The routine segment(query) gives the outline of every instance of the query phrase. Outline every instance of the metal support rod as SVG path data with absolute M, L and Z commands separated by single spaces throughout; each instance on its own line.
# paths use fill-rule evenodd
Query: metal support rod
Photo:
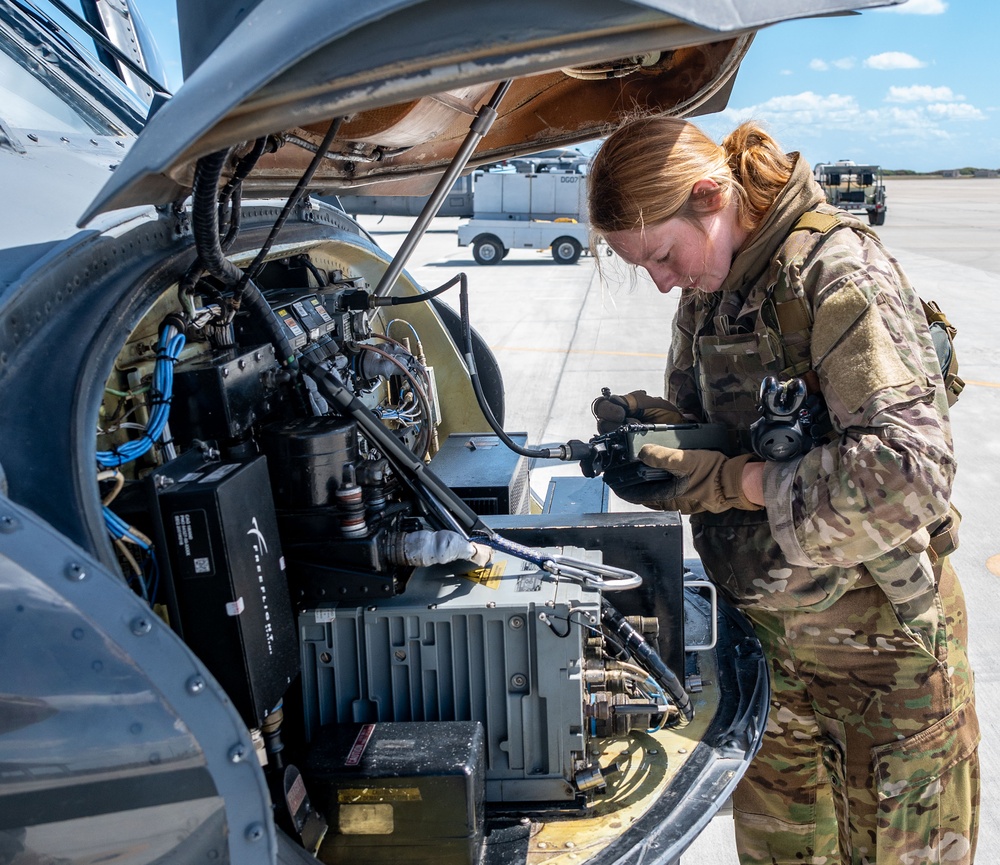
M 477 145 L 489 130 L 498 115 L 496 109 L 511 84 L 511 80 L 505 80 L 499 84 L 490 100 L 484 104 L 470 126 L 470 131 L 448 166 L 411 229 L 374 290 L 374 297 L 380 297 L 388 294 L 422 236 L 426 231 L 455 182 L 468 163 Z

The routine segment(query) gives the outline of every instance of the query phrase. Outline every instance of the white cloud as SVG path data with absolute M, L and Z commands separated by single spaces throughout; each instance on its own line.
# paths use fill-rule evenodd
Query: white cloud
M 814 71 L 826 72 L 832 67 L 843 70 L 848 70 L 853 68 L 857 60 L 853 57 L 846 57 L 831 61 L 827 61 L 820 58 L 811 59 L 808 67 Z
M 889 12 L 901 14 L 935 15 L 942 14 L 947 10 L 948 4 L 941 0 L 909 0 L 901 5 L 876 9 L 870 11 L 883 12 Z
M 893 51 L 870 56 L 864 62 L 864 66 L 874 69 L 881 70 L 916 69 L 926 67 L 926 63 L 907 53 Z
M 926 85 L 914 85 L 905 87 L 891 86 L 886 97 L 886 101 L 890 102 L 907 103 L 925 101 L 923 102 L 961 101 L 963 97 L 955 95 L 950 88 L 946 86 L 934 87 Z
M 823 95 L 808 91 L 800 93 L 774 97 L 762 103 L 740 109 L 727 109 L 724 113 L 728 121 L 734 124 L 749 118 L 757 119 L 774 128 L 777 133 L 784 137 L 787 129 L 797 137 L 817 137 L 829 128 L 846 128 L 858 123 L 863 124 L 874 122 L 878 115 L 876 112 L 862 112 L 853 96 L 836 94 Z
M 949 121 L 982 120 L 986 119 L 984 114 L 978 109 L 968 104 L 962 103 L 936 103 L 926 106 L 927 112 L 934 117 Z

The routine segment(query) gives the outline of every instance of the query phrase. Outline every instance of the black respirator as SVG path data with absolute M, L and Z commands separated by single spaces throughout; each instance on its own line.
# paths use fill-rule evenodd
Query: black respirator
M 766 376 L 761 384 L 758 405 L 761 417 L 750 426 L 751 445 L 755 453 L 764 460 L 785 461 L 795 458 L 809 451 L 820 440 L 824 425 L 821 421 L 826 417 L 826 407 L 820 394 L 809 394 L 805 382 L 800 378 L 793 378 L 785 382 L 780 382 L 773 376 Z

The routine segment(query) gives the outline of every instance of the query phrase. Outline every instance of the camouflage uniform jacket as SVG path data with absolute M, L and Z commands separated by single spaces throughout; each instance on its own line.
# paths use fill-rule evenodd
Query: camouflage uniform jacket
M 876 581 L 893 601 L 906 602 L 933 589 L 928 533 L 947 514 L 955 467 L 944 386 L 919 299 L 897 262 L 884 250 L 873 232 L 852 217 L 841 214 L 843 225 L 825 234 L 791 230 L 801 215 L 811 209 L 833 214 L 804 160 L 798 158 L 791 178 L 762 224 L 737 254 L 726 282 L 716 294 L 685 290 L 674 320 L 670 357 L 665 377 L 667 398 L 692 419 L 729 424 L 749 449 L 747 431 L 758 415 L 756 407 L 760 381 L 769 374 L 784 378 L 814 369 L 833 424 L 834 439 L 789 462 L 767 462 L 764 473 L 765 511 L 692 515 L 693 540 L 709 574 L 735 603 L 776 610 L 799 608 L 826 609 L 851 587 Z M 798 330 L 790 330 L 788 319 L 798 316 Z

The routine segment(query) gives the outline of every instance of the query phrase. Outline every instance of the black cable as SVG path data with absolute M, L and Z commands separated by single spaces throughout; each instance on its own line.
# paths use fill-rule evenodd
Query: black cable
M 309 259 L 308 255 L 302 255 L 301 258 L 303 264 L 313 275 L 317 281 L 319 287 L 324 287 L 329 285 L 328 277 Z
M 227 258 L 221 244 L 218 215 L 218 183 L 230 151 L 222 150 L 199 159 L 196 165 L 192 199 L 192 230 L 199 259 L 206 270 L 227 285 L 237 286 L 245 281 L 242 290 L 238 290 L 230 302 L 234 315 L 243 301 L 260 320 L 268 331 L 281 362 L 292 368 L 296 366 L 293 349 L 283 327 L 257 286 L 244 272 Z
M 651 676 L 657 684 L 661 686 L 677 707 L 680 713 L 679 720 L 672 726 L 685 726 L 694 718 L 694 710 L 689 697 L 679 680 L 640 633 L 603 597 L 601 603 L 601 619 L 606 628 L 624 641 L 627 651 Z
M 241 281 L 240 293 L 244 291 L 249 283 L 258 276 L 266 256 L 293 208 L 298 202 L 329 149 L 343 122 L 343 116 L 334 119 L 305 172 L 300 178 L 275 222 L 267 239 L 255 258 L 248 267 Z
M 241 186 L 236 186 L 228 196 L 231 205 L 230 210 L 229 224 L 225 238 L 221 241 L 221 245 L 224 252 L 228 252 L 235 241 L 239 231 L 241 223 L 241 213 L 242 193 Z
M 521 447 L 503 429 L 496 419 L 485 397 L 474 359 L 471 324 L 469 314 L 467 282 L 466 274 L 462 272 L 456 277 L 460 282 L 460 307 L 462 328 L 465 345 L 465 361 L 478 404 L 488 424 L 500 440 L 513 452 L 530 458 L 555 459 L 570 461 L 581 460 L 589 456 L 591 452 L 590 446 L 581 441 L 573 440 L 552 448 L 537 449 Z
M 245 276 L 244 272 L 227 258 L 221 244 L 218 215 L 218 183 L 229 154 L 229 150 L 221 150 L 199 159 L 196 165 L 192 195 L 192 231 L 199 257 L 206 270 L 227 285 L 237 285 Z
M 428 301 L 438 296 L 458 283 L 466 279 L 465 273 L 461 273 L 441 286 L 428 292 L 422 292 L 416 295 L 372 297 L 369 304 L 373 308 L 378 307 L 410 304 Z
M 344 414 L 353 417 L 371 442 L 378 446 L 403 481 L 431 513 L 435 514 L 441 522 L 440 528 L 451 529 L 466 533 L 475 532 L 491 537 L 493 533 L 470 507 L 433 473 L 424 461 L 413 454 L 390 433 L 360 400 L 331 373 L 307 356 L 301 358 L 302 366 L 314 379 L 327 398 Z

